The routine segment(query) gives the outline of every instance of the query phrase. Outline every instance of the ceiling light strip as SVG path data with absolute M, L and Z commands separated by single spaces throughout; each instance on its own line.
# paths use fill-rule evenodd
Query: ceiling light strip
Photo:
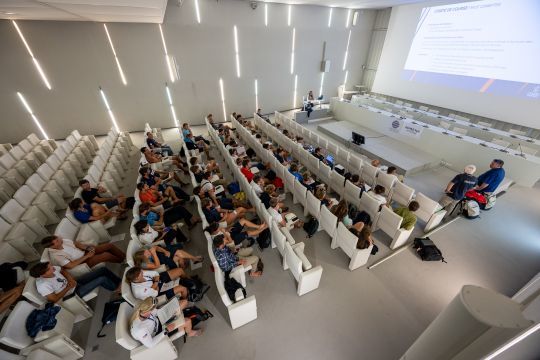
M 294 72 L 295 54 L 295 28 L 293 28 L 292 35 L 292 41 L 291 54 L 290 73 L 293 74 Z
M 290 28 L 291 24 L 292 9 L 292 5 L 288 5 L 288 9 L 287 26 L 289 26 Z
M 264 14 L 265 26 L 268 26 L 268 4 L 265 3 L 265 9 Z
M 294 83 L 293 100 L 293 109 L 296 109 L 297 89 L 298 75 L 295 75 L 294 79 Z
M 12 20 L 12 24 L 13 24 L 17 32 L 32 59 L 34 66 L 38 72 L 43 82 L 48 89 L 51 90 L 52 88 L 44 71 L 41 67 L 38 61 L 35 57 L 23 34 L 18 25 L 14 20 Z
M 173 103 L 172 97 L 167 83 L 165 83 L 166 93 L 170 109 L 174 122 L 175 126 L 178 127 L 179 125 L 175 110 Z
M 48 135 L 47 134 L 43 128 L 40 122 L 33 112 L 23 95 L 19 92 L 17 92 L 17 95 L 19 99 L 23 105 L 26 110 L 32 118 L 36 126 L 37 126 L 41 133 L 44 139 L 49 139 Z
M 322 94 L 323 96 L 323 86 L 324 82 L 325 74 L 323 71 L 321 74 L 321 79 L 319 91 L 319 98 Z
M 347 12 L 346 22 L 345 27 L 348 28 L 350 23 L 350 20 L 351 10 L 350 8 Z
M 240 66 L 239 51 L 239 47 L 237 30 L 237 26 L 235 24 L 233 28 L 234 36 L 235 56 L 236 65 L 236 69 L 237 77 L 240 78 Z
M 106 24 L 103 24 L 109 43 L 113 53 L 118 70 L 123 84 L 127 86 L 127 82 L 122 68 L 116 53 L 113 43 L 111 38 Z
M 351 36 L 352 30 L 349 30 L 348 38 L 345 52 L 343 64 L 342 70 L 345 70 L 346 68 L 348 57 L 348 51 L 350 43 Z
M 258 80 L 256 79 L 255 78 L 254 83 L 255 98 L 256 112 L 259 108 L 258 93 Z

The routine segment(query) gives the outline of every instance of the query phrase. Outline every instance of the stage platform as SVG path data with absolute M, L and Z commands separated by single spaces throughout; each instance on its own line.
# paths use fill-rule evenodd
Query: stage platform
M 380 159 L 381 163 L 388 166 L 392 165 L 398 168 L 398 172 L 405 175 L 413 174 L 439 165 L 441 160 L 435 156 L 385 135 L 347 121 L 336 121 L 330 123 L 322 124 L 317 127 L 318 131 L 344 144 L 351 151 L 355 151 L 372 159 Z M 365 136 L 366 140 L 364 145 L 355 145 L 351 141 L 353 131 Z

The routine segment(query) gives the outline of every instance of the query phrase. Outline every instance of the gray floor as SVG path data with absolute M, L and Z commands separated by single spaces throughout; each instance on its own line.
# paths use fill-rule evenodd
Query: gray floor
M 540 190 L 514 186 L 508 193 L 499 198 L 496 207 L 477 220 L 460 219 L 436 233 L 431 237 L 442 250 L 448 263 L 422 263 L 412 251 L 408 249 L 372 270 L 361 268 L 352 272 L 347 269 L 348 259 L 341 250 L 330 250 L 330 238 L 322 232 L 306 240 L 301 230 L 295 230 L 295 238 L 306 243 L 306 254 L 313 264 L 321 264 L 324 270 L 319 289 L 301 297 L 296 296 L 296 284 L 289 272 L 282 270 L 277 250 L 267 249 L 261 255 L 266 267 L 263 277 L 248 282 L 248 294 L 256 294 L 259 319 L 234 331 L 230 329 L 224 307 L 217 295 L 207 259 L 198 272 L 212 287 L 205 299 L 197 305 L 206 307 L 214 313 L 215 317 L 204 323 L 204 335 L 186 342 L 177 341 L 180 359 L 367 359 L 397 359 L 465 284 L 474 284 L 493 289 L 510 296 L 539 271 L 540 203 Z M 77 327 L 74 338 L 86 346 L 86 359 L 102 359 L 112 355 L 117 359 L 129 359 L 129 353 L 114 342 L 114 325 L 107 326 L 104 332 L 108 337 L 97 339 L 95 335 L 99 327 L 103 304 L 110 296 L 103 291 L 96 304 L 96 316 Z M 434 198 L 453 174 L 449 169 L 438 168 L 405 180 L 415 188 Z M 201 228 L 197 226 L 190 234 L 192 241 L 187 249 L 193 253 L 205 255 L 206 247 Z M 134 164 L 132 171 L 126 178 L 125 194 L 133 194 L 136 168 Z M 167 130 L 164 134 L 169 144 L 174 144 L 175 132 Z M 128 232 L 129 219 L 118 227 L 117 232 Z M 136 145 L 143 143 L 141 133 L 131 135 Z M 300 214 L 300 207 L 292 207 Z M 376 233 L 376 242 L 381 241 Z

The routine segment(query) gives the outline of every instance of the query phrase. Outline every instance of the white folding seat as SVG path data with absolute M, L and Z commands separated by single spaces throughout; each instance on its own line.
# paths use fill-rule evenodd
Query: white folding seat
M 535 149 L 529 147 L 521 146 L 516 149 L 516 150 L 520 151 L 525 154 L 532 155 L 530 156 L 535 156 L 539 150 Z
M 428 107 L 424 106 L 419 106 L 419 110 L 426 111 L 430 110 L 429 109 Z
M 393 188 L 396 182 L 399 182 L 395 176 L 380 171 L 377 176 L 376 183 L 378 185 L 382 185 L 385 189 L 384 196 L 388 196 Z
M 508 132 L 513 135 L 524 136 L 528 135 L 526 131 L 523 131 L 515 129 L 509 129 Z
M 48 225 L 58 223 L 60 220 L 54 211 L 57 209 L 56 202 L 45 192 L 35 193 L 28 185 L 24 185 L 16 191 L 13 197 L 21 206 L 26 207 L 33 205 L 39 208 L 46 215 L 49 220 Z
M 300 243 L 292 245 L 287 242 L 285 244 L 285 261 L 288 268 L 291 272 L 298 283 L 297 290 L 297 294 L 300 296 L 312 291 L 318 288 L 323 270 L 321 266 L 312 267 L 311 264 L 304 254 L 304 243 Z
M 316 133 L 312 132 L 310 134 L 310 141 L 315 144 L 317 144 L 319 139 L 319 137 Z
M 286 171 L 284 175 L 285 176 L 284 181 L 285 189 L 286 191 L 292 193 L 290 194 L 294 194 L 294 183 L 296 180 L 295 176 L 293 175 L 288 171 Z
M 8 152 L 0 156 L 0 165 L 1 165 L 7 170 L 11 169 L 12 168 L 16 165 L 17 161 L 18 160 L 14 158 L 11 153 Z
M 412 188 L 399 181 L 396 181 L 389 196 L 390 202 L 394 202 L 402 206 L 407 206 L 412 199 L 414 195 L 415 190 Z
M 38 349 L 42 349 L 65 360 L 74 360 L 84 357 L 84 349 L 70 339 L 73 328 L 74 320 L 74 316 L 68 311 L 62 308 L 56 315 L 56 325 L 52 330 L 44 331 L 40 331 L 35 338 L 31 338 L 27 333 L 24 321 L 36 307 L 25 301 L 19 301 L 9 316 L 0 331 L 0 343 L 15 349 L 20 350 L 20 355 L 27 355 Z
M 361 177 L 365 182 L 365 183 L 371 187 L 375 184 L 377 176 L 379 172 L 379 168 L 375 167 L 369 163 L 364 163 L 362 169 Z
M 330 186 L 335 192 L 341 196 L 343 196 L 344 192 L 345 180 L 344 176 L 333 170 L 330 174 Z
M 381 210 L 380 215 L 377 220 L 374 226 L 373 231 L 381 230 L 385 233 L 391 237 L 392 241 L 389 247 L 393 250 L 405 244 L 408 240 L 414 228 L 409 230 L 404 229 L 400 228 L 402 223 L 403 218 L 397 214 L 390 208 L 384 205 Z
M 492 123 L 488 122 L 479 121 L 478 120 L 477 125 L 484 128 L 490 128 L 494 125 Z
M 88 243 L 86 244 L 96 245 L 100 243 L 110 242 L 112 239 L 111 235 L 106 230 L 112 227 L 116 224 L 116 218 L 114 217 L 110 219 L 105 223 L 98 221 L 91 221 L 84 224 L 80 222 L 75 218 L 73 213 L 70 208 L 67 208 L 65 216 L 69 221 L 79 229 L 76 240 L 82 243 Z M 59 231 L 58 227 L 56 231 Z M 66 226 L 68 225 L 64 223 Z
M 304 208 L 307 207 L 307 202 L 306 197 L 307 191 L 308 193 L 307 187 L 302 184 L 297 180 L 295 180 L 294 183 L 293 197 L 293 201 L 296 205 L 296 203 L 300 203 Z
M 332 170 L 329 166 L 321 162 L 319 164 L 319 173 L 317 174 L 320 179 L 322 182 L 327 184 L 330 183 Z
M 33 246 L 34 243 L 43 236 L 48 235 L 43 233 L 37 234 L 33 231 L 25 224 L 21 222 L 18 222 L 14 224 L 10 224 L 0 217 L 0 243 L 5 243 L 11 246 L 27 261 L 34 261 L 39 259 L 39 254 Z
M 381 206 L 379 201 L 377 200 L 372 196 L 368 193 L 367 192 L 362 195 L 362 196 L 359 203 L 359 209 L 365 211 L 370 215 L 372 224 L 375 224 L 379 215 L 379 211 Z
M 90 182 L 95 183 L 105 183 L 107 188 L 113 193 L 118 193 L 119 184 L 121 184 L 121 180 L 116 172 L 112 171 L 102 171 L 104 169 L 95 164 L 88 169 L 88 173 L 85 177 L 86 179 L 91 178 Z
M 16 189 L 20 187 L 25 181 L 25 177 L 19 173 L 20 172 L 13 168 L 6 171 L 2 176 L 2 177 L 7 183 L 11 187 Z
M 105 169 L 110 172 L 115 174 L 115 177 L 122 179 L 124 173 L 124 169 L 117 158 L 118 157 L 112 156 L 108 156 L 106 148 L 102 147 L 98 152 L 96 157 L 94 158 L 93 163 L 94 165 L 98 165 L 100 168 Z
M 338 155 L 338 153 L 339 149 L 337 145 L 333 143 L 328 143 L 327 152 L 333 154 L 336 158 Z
M 434 114 L 439 114 L 439 110 L 432 109 L 428 109 L 428 112 Z
M 313 174 L 317 174 L 319 171 L 319 159 L 311 155 L 309 155 L 307 160 L 308 160 L 307 164 L 305 164 Z
M 362 159 L 356 156 L 351 153 L 349 157 L 349 171 L 352 173 L 360 174 L 361 172 L 363 162 Z
M 346 167 L 348 166 L 349 154 L 351 154 L 347 151 L 342 149 L 340 149 L 337 158 L 337 163 L 343 165 L 341 166 Z
M 490 142 L 494 144 L 496 144 L 505 148 L 506 148 L 510 147 L 511 143 L 502 139 L 493 138 Z
M 4 192 L 8 197 L 9 198 L 5 201 L 9 200 L 15 192 L 15 188 L 7 181 L 3 178 L 0 178 L 0 191 Z
M 87 146 L 87 144 L 83 141 L 79 141 L 72 132 L 66 139 L 66 143 L 67 142 L 73 147 L 73 151 L 77 150 L 77 148 L 84 157 L 84 161 L 86 164 L 92 161 L 93 156 L 92 155 L 90 150 Z M 93 147 L 92 145 L 92 149 L 93 151 Z
M 27 139 L 22 139 L 17 145 L 21 147 L 24 151 L 25 153 L 29 153 L 34 147 L 34 145 Z
M 24 261 L 25 259 L 24 255 L 21 253 L 16 249 L 8 242 L 3 241 L 5 242 L 0 242 L 0 263 L 12 262 Z M 4 314 L 0 314 L 0 318 L 2 318 Z
M 404 102 L 400 100 L 396 100 L 395 103 L 395 104 L 399 105 L 403 105 Z
M 345 181 L 344 193 L 344 197 L 347 202 L 358 207 L 360 200 L 361 190 L 362 192 L 361 188 L 355 185 L 351 182 L 348 180 Z
M 26 137 L 34 146 L 41 145 L 42 147 L 49 148 L 51 153 L 47 153 L 50 155 L 57 147 L 55 140 L 51 139 L 47 139 L 41 140 L 33 133 L 32 133 Z
M 88 301 L 96 297 L 98 293 L 98 289 L 97 288 L 81 299 L 77 294 L 65 300 L 64 299 L 55 304 L 66 310 L 74 316 L 73 320 L 75 323 L 81 321 L 91 318 L 95 312 L 87 305 L 85 301 Z M 47 299 L 42 296 L 37 290 L 36 285 L 36 279 L 30 276 L 26 281 L 23 291 L 23 296 L 31 302 L 39 306 L 43 306 L 47 303 Z
M 36 172 L 44 181 L 55 182 L 57 186 L 61 189 L 63 198 L 67 198 L 73 195 L 73 190 L 70 183 L 69 179 L 65 175 L 64 171 L 59 169 L 54 171 L 48 164 L 42 164 Z M 29 179 L 33 177 L 31 176 Z
M 169 360 L 174 360 L 178 358 L 177 350 L 172 338 L 166 336 L 157 344 L 149 349 L 131 336 L 129 323 L 134 309 L 130 307 L 128 303 L 122 303 L 120 306 L 115 324 L 115 335 L 117 344 L 130 351 L 130 360 L 146 360 L 150 359 Z M 175 339 L 182 335 L 185 332 L 181 331 L 175 335 Z
M 34 164 L 30 161 L 24 159 L 19 161 L 18 161 L 14 168 L 16 170 L 21 174 L 22 178 L 25 180 L 35 172 L 37 168 L 38 167 L 34 168 Z
M 45 162 L 48 156 L 39 149 L 34 149 L 29 152 L 29 154 L 28 152 L 24 158 L 27 162 L 30 167 L 35 171 L 39 166 Z
M 337 224 L 337 217 L 333 214 L 330 211 L 326 206 L 321 206 L 320 213 L 320 225 L 321 229 L 325 231 L 332 239 L 335 235 Z
M 279 227 L 275 221 L 274 221 L 270 223 L 270 228 L 272 240 L 282 257 L 282 265 L 284 270 L 286 270 L 287 269 L 285 259 L 285 244 L 287 241 L 287 239 L 283 232 L 281 231 Z
M 451 130 L 459 134 L 460 135 L 467 135 L 468 131 L 467 129 L 456 127 L 455 127 Z
M 0 215 L 9 223 L 13 225 L 20 221 L 24 223 L 37 234 L 48 234 L 47 230 L 43 227 L 48 224 L 49 218 L 37 206 L 31 206 L 26 209 L 19 204 L 15 199 L 10 199 L 0 210 Z
M 26 155 L 27 153 L 24 149 L 24 148 L 19 145 L 17 145 L 13 147 L 9 152 L 14 159 L 18 161 L 23 159 Z
M 55 180 L 49 180 L 48 182 L 44 180 L 36 173 L 31 176 L 26 182 L 25 184 L 29 186 L 31 190 L 39 196 L 39 193 L 42 191 L 48 195 L 55 203 L 55 209 L 66 209 L 67 203 L 63 197 L 63 191 L 62 189 Z
M 328 147 L 328 140 L 321 137 L 319 137 L 318 146 L 322 149 L 327 149 Z
M 73 130 L 71 134 L 77 141 L 81 142 L 81 141 L 85 143 L 87 149 L 89 150 L 92 157 L 94 156 L 96 152 L 99 148 L 96 140 L 94 136 L 92 135 L 88 135 L 82 136 L 79 132 L 78 130 Z
M 425 227 L 423 231 L 427 232 L 439 225 L 447 212 L 442 208 L 440 204 L 421 193 L 417 193 L 414 200 L 419 203 L 420 207 L 415 213 L 418 219 L 419 219 L 427 223 Z
M 449 130 L 451 126 L 451 124 L 445 121 L 440 120 L 442 121 L 439 122 L 439 126 L 444 129 Z
M 51 156 L 47 159 L 46 163 L 53 171 L 62 170 L 64 176 L 69 182 L 71 187 L 78 186 L 78 179 L 77 172 L 74 168 L 72 163 L 67 159 L 67 155 L 61 148 L 57 148 Z M 80 169 L 79 172 L 83 172 Z
M 29 353 L 27 356 L 13 354 L 6 351 L 0 349 L 0 359 L 5 360 L 62 360 L 62 358 L 51 353 L 45 350 L 38 348 Z
M 371 245 L 365 249 L 357 249 L 358 237 L 351 233 L 341 221 L 337 228 L 336 234 L 333 239 L 331 247 L 334 249 L 340 247 L 351 260 L 349 264 L 349 268 L 351 271 L 356 269 L 366 264 L 370 256 L 373 245 Z
M 72 147 L 68 142 L 64 142 L 61 147 L 57 148 L 54 153 L 62 153 L 63 151 L 62 157 L 65 154 L 64 162 L 69 162 L 77 178 L 81 178 L 85 173 L 83 169 L 83 164 L 85 164 L 85 159 L 81 152 L 77 152 L 73 151 Z

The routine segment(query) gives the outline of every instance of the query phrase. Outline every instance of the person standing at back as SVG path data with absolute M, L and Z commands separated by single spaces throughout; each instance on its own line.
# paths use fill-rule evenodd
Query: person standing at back
M 455 176 L 448 184 L 445 190 L 445 195 L 439 200 L 439 204 L 449 213 L 454 209 L 455 205 L 465 197 L 465 193 L 475 187 L 477 183 L 477 178 L 473 175 L 476 170 L 476 165 L 468 165 L 464 168 L 464 172 Z
M 503 169 L 504 161 L 499 159 L 494 159 L 490 164 L 490 170 L 486 171 L 478 177 L 478 183 L 474 189 L 480 192 L 489 194 L 494 192 L 498 187 L 503 180 L 505 176 L 505 170 Z

